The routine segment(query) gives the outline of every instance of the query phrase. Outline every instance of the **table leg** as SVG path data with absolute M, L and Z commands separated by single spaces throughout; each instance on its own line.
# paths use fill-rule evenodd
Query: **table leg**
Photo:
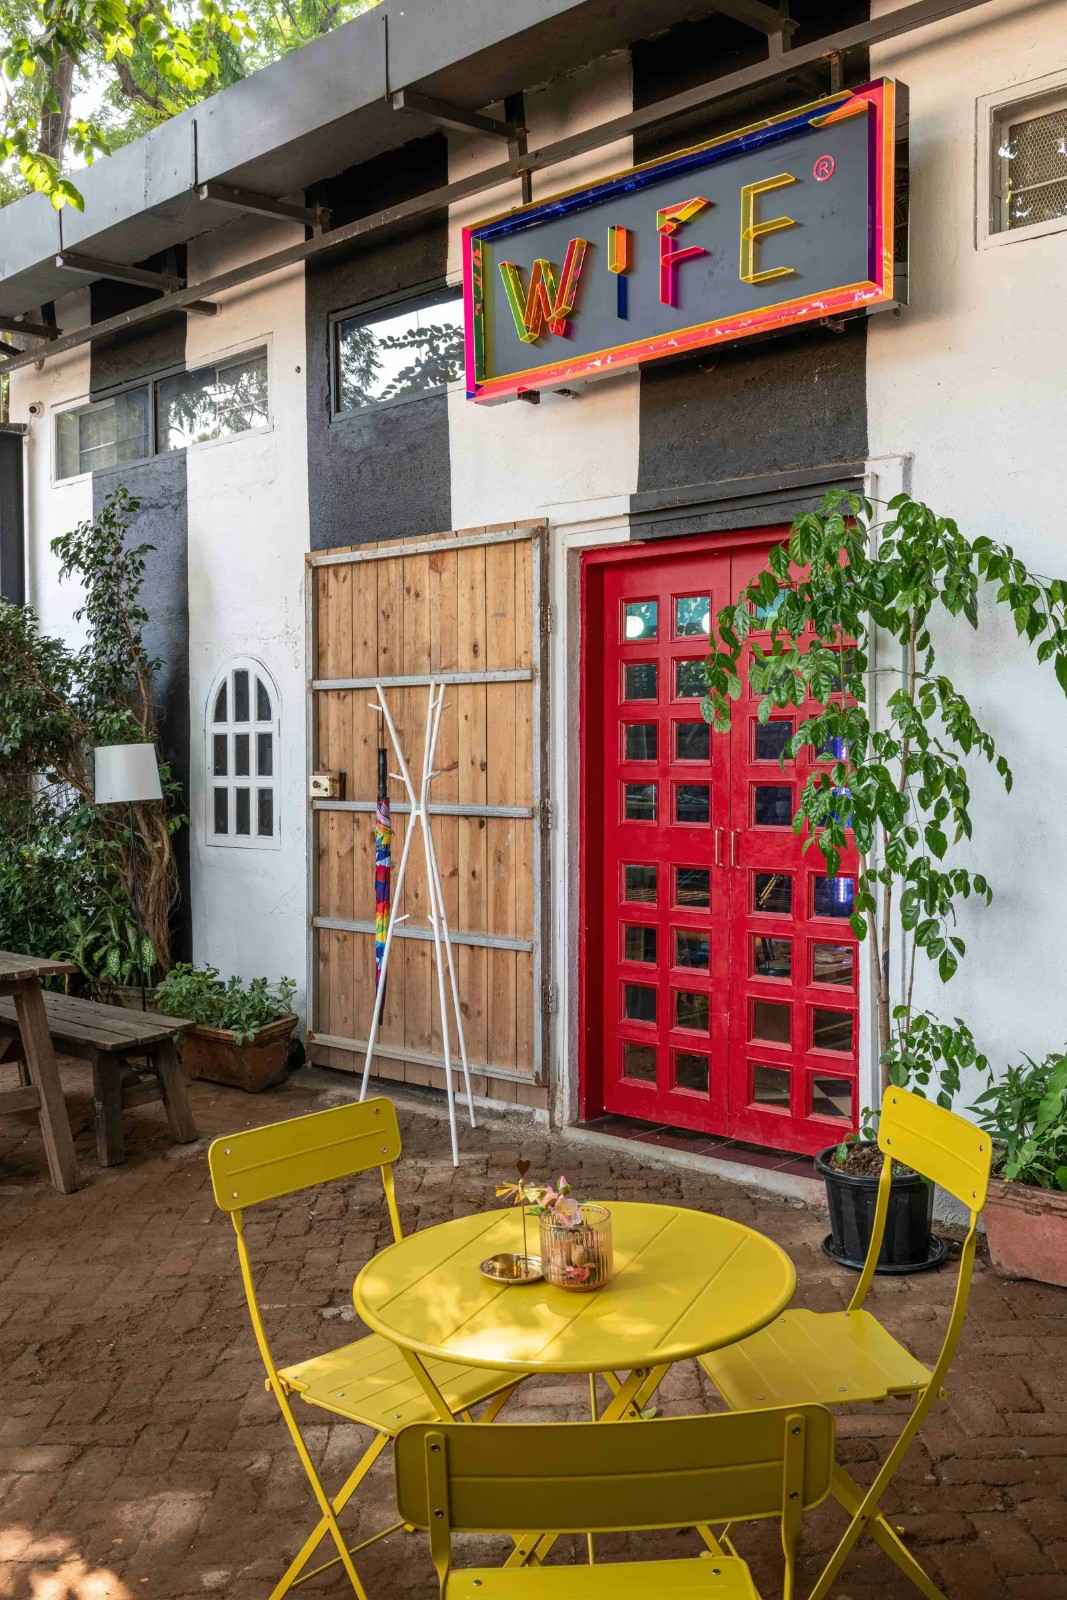
M 589 1385 L 590 1417 L 595 1423 L 598 1419 L 597 1374 L 593 1373 L 589 1373 Z M 587 1533 L 586 1537 L 587 1543 L 588 1561 L 589 1565 L 595 1564 L 594 1537 L 592 1533 Z
M 124 1064 L 119 1058 L 105 1053 L 96 1056 L 92 1063 L 95 1129 L 98 1160 L 105 1169 L 125 1162 L 122 1083 Z
M 636 1420 L 652 1398 L 670 1367 L 670 1362 L 651 1368 L 635 1369 L 620 1386 L 597 1420 L 604 1422 Z M 515 1547 L 505 1562 L 504 1566 L 519 1566 L 541 1563 L 551 1550 L 559 1535 L 553 1532 L 526 1534 L 516 1539 Z
M 32 1082 L 40 1096 L 39 1121 L 52 1184 L 62 1193 L 71 1193 L 78 1188 L 78 1170 L 68 1114 L 59 1079 L 58 1068 L 49 1030 L 45 1008 L 39 984 L 33 983 L 16 989 L 14 997 L 25 1062 Z
M 178 1143 L 189 1143 L 195 1141 L 198 1136 L 189 1101 L 185 1076 L 174 1041 L 169 1039 L 158 1042 L 154 1048 L 154 1065 L 159 1079 L 162 1096 L 172 1134 Z

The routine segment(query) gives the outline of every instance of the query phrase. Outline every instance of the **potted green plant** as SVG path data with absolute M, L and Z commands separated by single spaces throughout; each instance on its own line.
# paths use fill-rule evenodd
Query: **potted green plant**
M 1024 1065 L 1012 1066 L 1001 1078 L 990 1076 L 989 1086 L 971 1108 L 995 1140 L 995 1166 L 984 1217 L 991 1261 L 996 1271 L 1003 1276 L 1028 1278 L 1067 1288 L 1067 1052 L 1056 1052 L 1039 1062 L 1024 1056 Z
M 987 876 L 953 858 L 954 848 L 972 837 L 970 769 L 979 758 L 990 764 L 1010 791 L 1011 769 L 939 660 L 959 626 L 980 627 L 979 596 L 1009 610 L 1018 633 L 1067 691 L 1067 581 L 1033 574 L 1009 547 L 984 537 L 968 540 L 954 523 L 904 494 L 893 498 L 880 518 L 870 500 L 835 490 L 818 510 L 795 519 L 787 540 L 771 549 L 766 566 L 715 620 L 702 711 L 716 731 L 729 731 L 732 703 L 740 697 L 743 653 L 762 722 L 777 708 L 809 708 L 779 759 L 783 762 L 807 747 L 815 755 L 792 823 L 806 850 L 817 845 L 832 876 L 852 845 L 860 857 L 850 926 L 870 947 L 882 1089 L 891 1082 L 922 1092 L 936 1080 L 938 1099 L 950 1106 L 964 1066 L 985 1066 L 962 1020 L 946 1023 L 912 1004 L 920 954 L 944 984 L 950 982 L 967 950 L 955 924 L 962 900 L 992 900 Z M 827 1247 L 835 1258 L 856 1266 L 865 1256 L 873 1213 L 876 1111 L 863 1110 L 858 1137 L 828 1146 L 818 1157 L 835 1226 Z M 932 1263 L 939 1250 L 930 1232 L 933 1192 L 906 1173 L 896 1173 L 883 1264 L 889 1270 L 915 1270 Z M 769 632 L 769 645 L 747 644 L 754 625 Z
M 185 1034 L 181 1053 L 187 1075 L 258 1092 L 282 1081 L 286 1074 L 291 1036 L 298 1020 L 291 1007 L 297 984 L 285 977 L 272 985 L 262 976 L 245 983 L 235 975 L 224 983 L 217 968 L 180 963 L 171 970 L 156 991 L 157 1008 L 168 1015 L 190 1019 L 195 1025 Z

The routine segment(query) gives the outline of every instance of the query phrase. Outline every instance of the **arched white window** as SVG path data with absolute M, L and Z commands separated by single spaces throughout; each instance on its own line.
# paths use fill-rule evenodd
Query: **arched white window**
M 246 657 L 232 661 L 216 680 L 208 700 L 206 738 L 207 807 L 206 830 L 209 843 L 257 848 L 276 848 L 280 838 L 278 792 L 280 744 L 279 694 L 272 677 L 260 663 Z

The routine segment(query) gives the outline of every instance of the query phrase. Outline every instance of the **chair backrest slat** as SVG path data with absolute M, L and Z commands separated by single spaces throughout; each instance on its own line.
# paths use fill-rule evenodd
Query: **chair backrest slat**
M 427 1450 L 442 1448 L 447 1458 L 447 1527 L 452 1531 L 529 1531 L 550 1528 L 560 1533 L 677 1527 L 707 1522 L 783 1516 L 785 1469 L 790 1424 L 803 1436 L 802 1504 L 805 1509 L 819 1503 L 828 1494 L 833 1463 L 834 1424 L 829 1411 L 817 1405 L 802 1406 L 633 1423 L 494 1424 L 490 1427 L 434 1423 L 407 1427 L 396 1440 L 397 1495 L 401 1518 L 421 1528 L 434 1527 Z
M 992 1143 L 990 1135 L 958 1115 L 912 1093 L 894 1087 L 886 1090 L 879 1123 L 878 1144 L 883 1153 L 935 1182 L 973 1212 L 980 1212 L 985 1203 L 992 1159 Z
M 401 1138 L 394 1105 L 384 1097 L 360 1103 L 352 1103 L 216 1139 L 208 1152 L 215 1201 L 222 1211 L 233 1212 L 313 1186 L 393 1163 L 401 1153 Z

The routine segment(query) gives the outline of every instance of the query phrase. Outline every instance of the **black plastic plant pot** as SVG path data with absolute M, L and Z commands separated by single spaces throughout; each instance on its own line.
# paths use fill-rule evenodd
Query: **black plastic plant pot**
M 880 1274 L 903 1274 L 927 1270 L 941 1264 L 945 1254 L 945 1242 L 931 1233 L 934 1186 L 919 1174 L 894 1169 L 884 1239 L 876 1271 Z M 825 1181 L 831 1229 L 823 1244 L 824 1252 L 838 1264 L 855 1271 L 862 1270 L 871 1238 L 879 1179 L 877 1175 L 865 1176 L 851 1175 L 832 1163 L 836 1145 L 816 1156 L 815 1167 Z

